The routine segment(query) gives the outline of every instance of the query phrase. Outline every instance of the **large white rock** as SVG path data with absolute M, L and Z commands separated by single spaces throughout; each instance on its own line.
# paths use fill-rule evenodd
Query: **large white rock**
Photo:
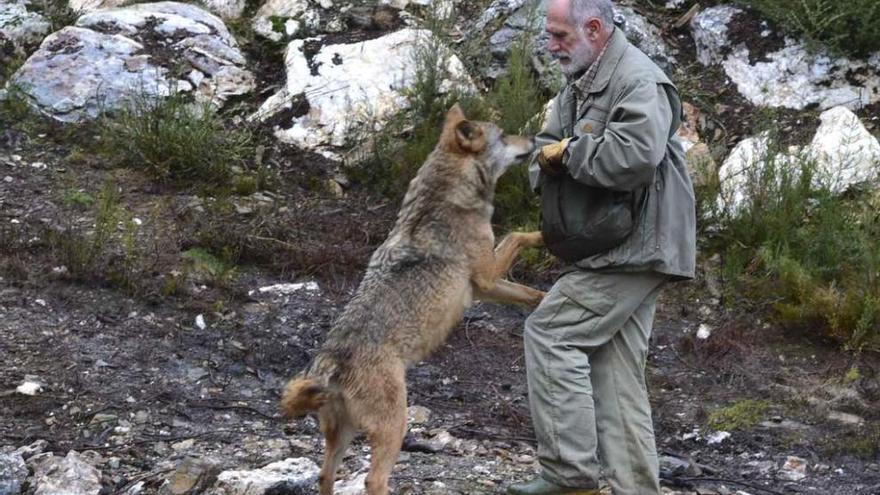
M 97 495 L 101 490 L 101 473 L 82 456 L 74 451 L 69 451 L 66 457 L 62 458 L 49 454 L 42 454 L 38 460 L 34 461 L 34 475 L 32 483 L 36 488 L 34 495 Z
M 816 161 L 820 175 L 817 179 L 824 181 L 834 192 L 842 192 L 852 185 L 864 182 L 876 181 L 880 170 L 880 143 L 864 126 L 857 115 L 845 107 L 837 107 L 826 111 L 820 115 L 821 123 L 807 151 L 808 156 Z
M 245 60 L 234 39 L 221 20 L 197 6 L 173 2 L 158 2 L 115 9 L 94 11 L 79 18 L 74 26 L 69 26 L 49 36 L 11 79 L 11 83 L 20 86 L 36 108 L 57 120 L 73 122 L 96 117 L 102 110 L 111 110 L 125 105 L 133 96 L 160 97 L 179 91 L 192 91 L 198 101 L 210 101 L 219 106 L 229 97 L 247 93 L 254 88 L 254 76 L 245 69 Z
M 302 95 L 308 102 L 309 112 L 276 129 L 275 135 L 280 140 L 321 154 L 332 159 L 341 159 L 341 153 L 355 144 L 353 134 L 368 127 L 372 132 L 379 131 L 391 116 L 403 110 L 407 103 L 403 92 L 415 82 L 417 44 L 431 37 L 430 30 L 405 29 L 371 40 L 349 44 L 327 45 L 309 59 L 304 52 L 305 40 L 295 40 L 289 44 L 286 53 L 287 79 L 286 86 L 263 104 L 253 118 L 266 119 L 290 108 L 292 99 Z M 459 58 L 449 54 L 447 69 L 451 77 L 443 83 L 443 89 L 448 90 L 457 85 L 465 88 L 471 83 Z
M 20 453 L 16 452 L 0 452 L 0 494 L 5 495 L 15 495 L 20 493 L 22 484 L 28 476 L 29 472 L 25 463 Z
M 268 0 L 257 12 L 253 21 L 253 28 L 256 33 L 273 41 L 280 41 L 286 38 L 292 38 L 301 33 L 313 29 L 317 29 L 320 19 L 318 12 L 309 4 L 308 0 Z
M 880 53 L 875 54 L 867 60 L 851 60 L 844 57 L 831 57 L 826 51 L 809 52 L 802 42 L 786 38 L 782 48 L 774 52 L 763 54 L 762 60 L 754 62 L 750 60 L 750 47 L 743 42 L 733 47 L 727 35 L 729 23 L 743 11 L 734 7 L 723 5 L 701 11 L 690 23 L 696 44 L 699 61 L 705 65 L 721 63 L 727 76 L 734 82 L 740 93 L 754 105 L 761 106 L 801 109 L 816 103 L 823 109 L 841 105 L 853 108 L 880 102 Z
M 880 143 L 863 125 L 857 116 L 845 107 L 836 107 L 823 112 L 820 117 L 821 123 L 811 143 L 804 147 L 790 147 L 785 150 L 771 150 L 769 137 L 765 134 L 743 140 L 738 144 L 725 161 L 719 171 L 720 191 L 719 206 L 733 212 L 738 211 L 743 205 L 748 193 L 747 184 L 762 182 L 763 172 L 770 162 L 794 177 L 799 177 L 801 163 L 808 161 L 816 165 L 812 183 L 816 187 L 826 187 L 836 193 L 842 193 L 855 184 L 864 183 L 876 183 L 880 177 Z
M 721 5 L 700 11 L 691 21 L 691 28 L 697 51 L 697 58 L 704 65 L 709 65 L 721 62 L 724 57 L 724 51 L 729 48 L 729 40 L 727 34 L 729 25 L 734 16 L 743 12 L 741 9 L 727 5 Z
M 27 11 L 28 0 L 0 0 L 0 33 L 13 42 L 19 51 L 29 46 L 35 46 L 51 31 L 51 25 L 41 14 Z
M 246 0 L 203 0 L 202 2 L 209 10 L 222 18 L 227 19 L 236 18 L 241 16 L 246 6 Z M 68 5 L 71 10 L 82 14 L 92 12 L 98 10 L 103 10 L 115 8 L 131 3 L 130 0 L 69 0 Z
M 319 472 L 319 467 L 312 461 L 305 458 L 290 458 L 285 460 L 272 463 L 262 468 L 248 471 L 242 470 L 225 471 L 219 474 L 214 489 L 209 492 L 219 495 L 263 495 L 268 489 L 273 488 L 279 493 L 286 493 L 312 486 L 316 482 Z

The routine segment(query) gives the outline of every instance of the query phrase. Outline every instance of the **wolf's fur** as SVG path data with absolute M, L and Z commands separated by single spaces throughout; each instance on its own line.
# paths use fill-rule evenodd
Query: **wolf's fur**
M 438 144 L 410 184 L 395 225 L 385 242 L 374 253 L 358 290 L 344 310 L 306 373 L 287 383 L 280 406 L 287 417 L 298 417 L 316 410 L 326 442 L 324 462 L 320 478 L 320 495 L 332 495 L 335 474 L 345 450 L 357 431 L 364 431 L 372 449 L 372 462 L 366 484 L 368 495 L 385 495 L 388 490 L 388 479 L 399 452 L 406 429 L 406 403 L 405 370 L 410 364 L 419 362 L 444 342 L 474 298 L 536 306 L 544 296 L 542 292 L 501 279 L 522 247 L 542 245 L 541 233 L 511 233 L 493 250 L 494 238 L 490 222 L 495 184 L 508 166 L 525 157 L 535 147 L 528 137 L 504 136 L 495 124 L 468 121 L 456 104 L 449 112 Z

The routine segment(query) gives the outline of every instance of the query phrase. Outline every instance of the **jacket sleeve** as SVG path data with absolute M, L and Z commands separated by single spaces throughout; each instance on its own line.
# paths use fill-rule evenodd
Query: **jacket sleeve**
M 643 80 L 626 87 L 610 111 L 604 131 L 598 136 L 586 134 L 570 141 L 565 153 L 565 165 L 573 178 L 590 186 L 622 191 L 633 190 L 652 182 L 655 170 L 664 157 L 673 119 L 671 106 L 666 91 L 661 83 Z
M 536 148 L 529 162 L 529 176 L 530 186 L 534 192 L 538 189 L 540 182 L 540 168 L 537 162 L 537 157 L 542 146 L 562 140 L 564 131 L 560 112 L 562 107 L 561 102 L 562 95 L 560 92 L 552 101 L 547 110 L 547 115 L 542 129 L 535 137 Z

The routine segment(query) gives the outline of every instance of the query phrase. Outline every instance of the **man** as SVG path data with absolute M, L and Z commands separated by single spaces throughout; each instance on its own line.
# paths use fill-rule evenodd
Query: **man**
M 597 494 L 600 463 L 615 495 L 660 495 L 658 460 L 644 373 L 657 296 L 665 282 L 693 278 L 695 261 L 695 213 L 693 189 L 675 133 L 681 122 L 681 104 L 677 91 L 665 74 L 614 26 L 611 0 L 548 0 L 546 24 L 550 52 L 559 62 L 569 82 L 556 97 L 544 128 L 538 137 L 539 151 L 530 165 L 532 187 L 542 192 L 542 230 L 549 248 L 553 251 L 549 230 L 554 228 L 548 217 L 587 217 L 596 211 L 567 211 L 578 200 L 560 193 L 557 184 L 575 184 L 581 193 L 636 198 L 631 203 L 631 224 L 622 239 L 604 247 L 610 236 L 598 235 L 587 244 L 525 323 L 525 350 L 531 412 L 537 439 L 541 475 L 530 482 L 510 486 L 509 495 Z

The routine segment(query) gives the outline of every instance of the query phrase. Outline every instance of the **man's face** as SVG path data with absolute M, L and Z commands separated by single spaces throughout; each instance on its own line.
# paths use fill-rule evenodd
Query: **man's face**
M 552 56 L 560 62 L 563 73 L 568 77 L 587 69 L 595 60 L 598 54 L 598 50 L 594 43 L 585 35 L 583 28 L 571 24 L 568 13 L 569 0 L 552 0 L 548 6 L 545 30 L 549 36 L 548 49 Z

